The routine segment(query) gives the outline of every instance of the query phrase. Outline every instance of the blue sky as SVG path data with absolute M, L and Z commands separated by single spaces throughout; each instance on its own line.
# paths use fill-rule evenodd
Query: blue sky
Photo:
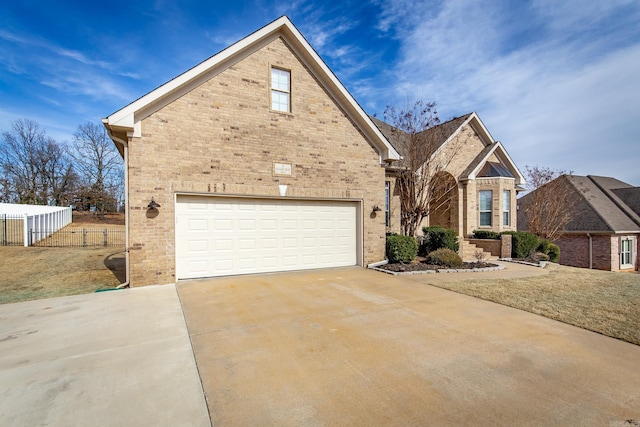
M 55 140 L 70 141 L 78 125 L 87 121 L 96 122 L 280 16 L 287 15 L 368 113 L 382 117 L 386 105 L 404 106 L 416 99 L 435 101 L 442 120 L 476 111 L 494 137 L 503 143 L 519 167 L 538 165 L 585 174 L 613 176 L 640 187 L 640 24 L 640 4 L 637 0 L 429 1 L 410 0 L 328 1 L 243 1 L 227 2 L 186 0 L 71 1 L 25 0 L 0 3 L 0 131 L 8 130 L 12 119 L 29 118 L 38 121 Z

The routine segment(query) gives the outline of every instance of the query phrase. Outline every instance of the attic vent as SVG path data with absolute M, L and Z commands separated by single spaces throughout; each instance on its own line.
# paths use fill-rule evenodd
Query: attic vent
M 505 177 L 516 178 L 509 169 L 503 165 L 499 163 L 493 162 L 487 162 L 482 168 L 478 174 L 478 177 Z

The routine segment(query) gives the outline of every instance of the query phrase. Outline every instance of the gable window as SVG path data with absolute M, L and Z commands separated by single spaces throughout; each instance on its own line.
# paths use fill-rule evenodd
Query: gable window
M 290 71 L 277 68 L 271 68 L 271 109 L 277 111 L 290 112 Z
M 631 238 L 622 238 L 620 244 L 620 268 L 629 268 L 633 267 L 632 258 L 632 247 L 633 247 Z
M 385 185 L 385 224 L 388 228 L 390 225 L 390 182 L 386 180 Z
M 509 226 L 510 224 L 510 199 L 511 191 L 509 190 L 504 190 L 503 193 L 503 226 Z
M 492 190 L 483 190 L 479 192 L 479 226 L 492 226 Z

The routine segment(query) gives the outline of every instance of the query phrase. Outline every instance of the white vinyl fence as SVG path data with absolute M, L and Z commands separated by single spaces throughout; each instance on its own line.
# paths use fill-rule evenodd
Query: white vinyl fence
M 20 245 L 29 246 L 34 244 L 39 241 L 48 237 L 55 232 L 72 222 L 72 209 L 69 207 L 59 207 L 0 203 L 0 244 L 5 245 Z

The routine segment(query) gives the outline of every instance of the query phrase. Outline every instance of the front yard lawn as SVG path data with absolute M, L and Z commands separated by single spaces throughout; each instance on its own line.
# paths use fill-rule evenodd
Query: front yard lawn
M 436 286 L 534 313 L 635 344 L 640 346 L 640 273 L 619 273 L 585 269 L 550 264 L 545 267 L 550 270 L 548 275 L 527 278 L 482 280 L 480 275 L 478 279 L 434 284 Z

